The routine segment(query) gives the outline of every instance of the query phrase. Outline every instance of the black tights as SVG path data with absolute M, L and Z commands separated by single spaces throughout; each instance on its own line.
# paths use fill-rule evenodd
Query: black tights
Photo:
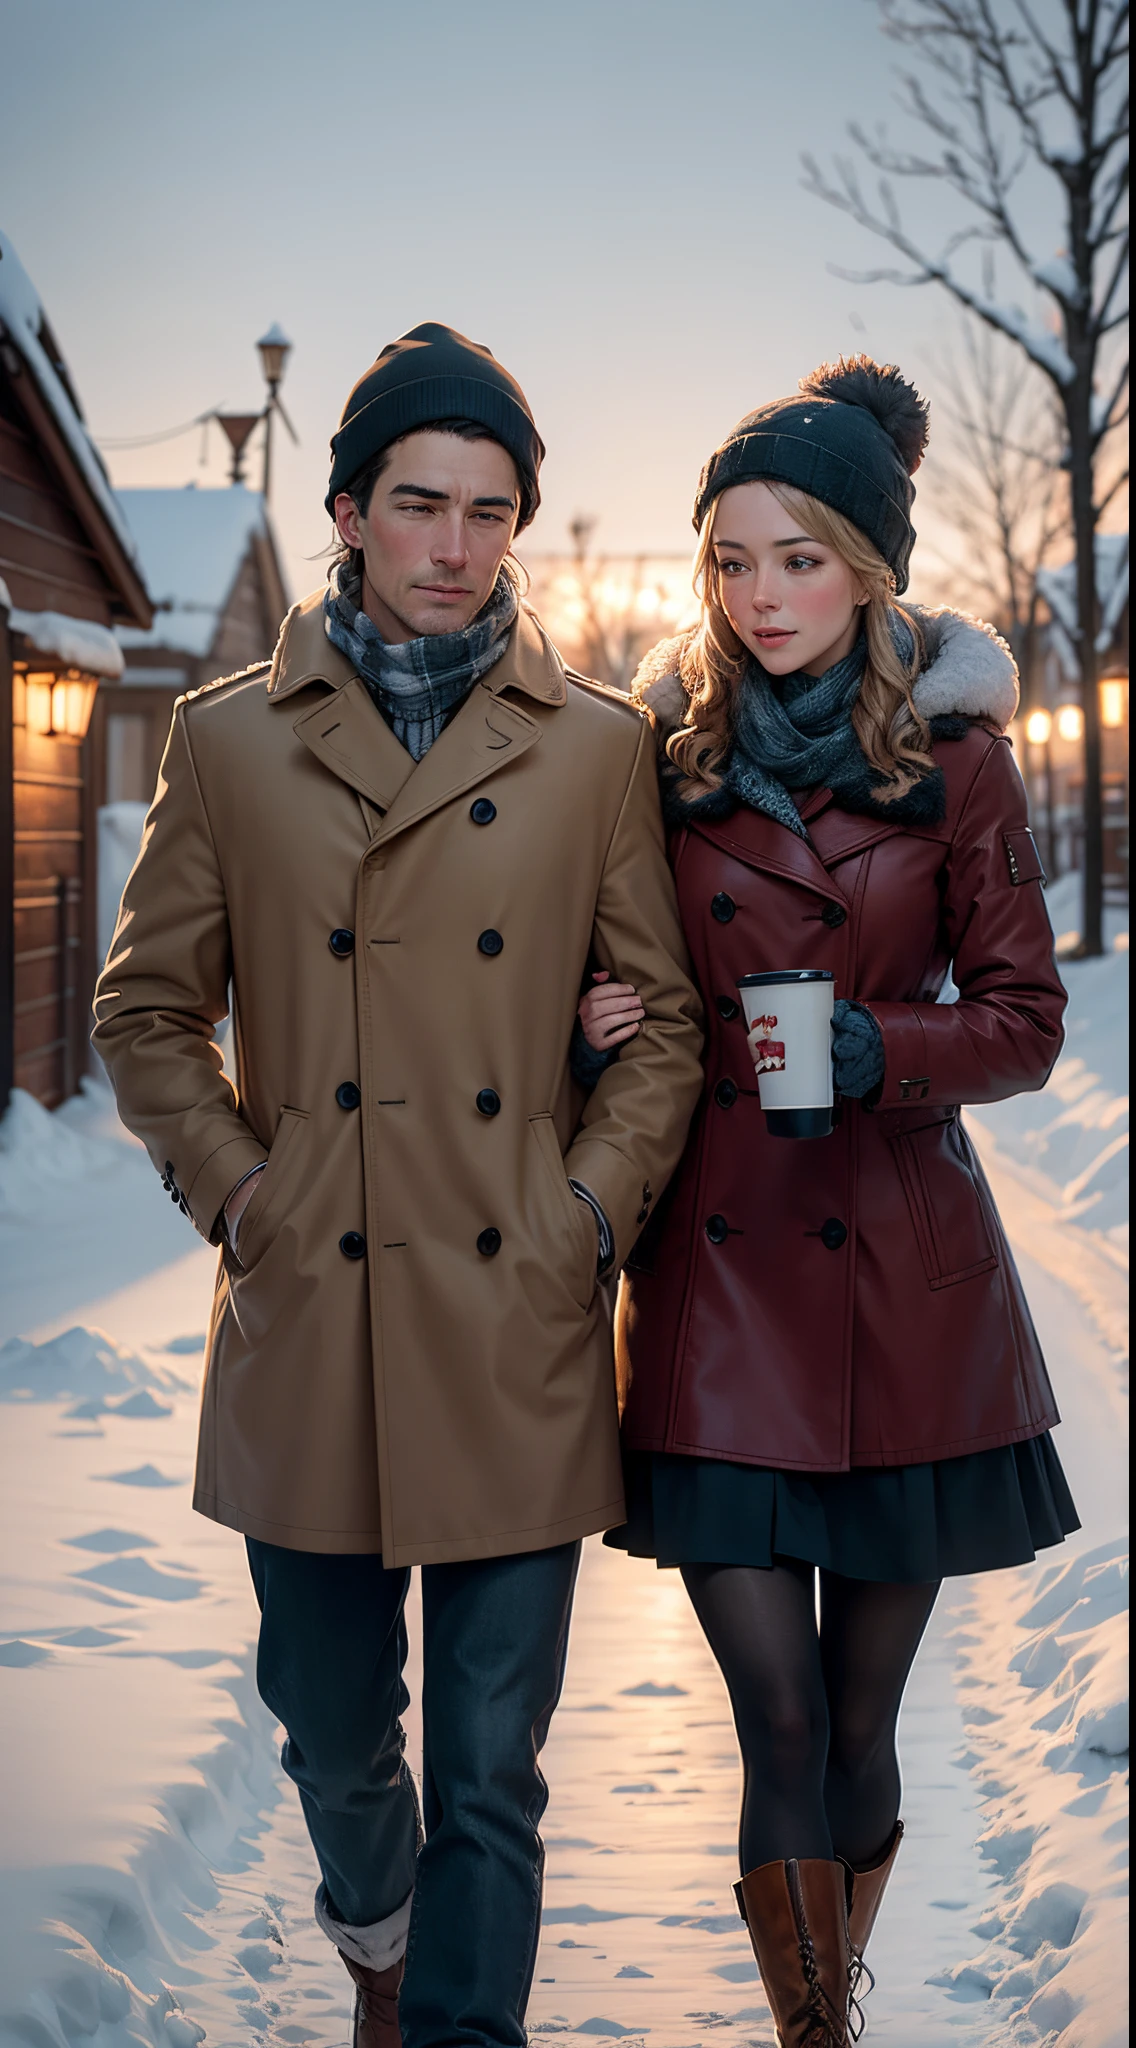
M 938 1584 L 875 1584 L 820 1572 L 820 1620 L 818 1629 L 814 1568 L 786 1558 L 768 1569 L 700 1564 L 683 1566 L 685 1585 L 729 1690 L 745 1772 L 739 1849 L 743 1873 L 775 1859 L 843 1857 L 854 1866 L 868 1866 L 889 1841 L 899 1811 L 900 1777 L 894 1737 L 903 1690 L 938 1591 Z

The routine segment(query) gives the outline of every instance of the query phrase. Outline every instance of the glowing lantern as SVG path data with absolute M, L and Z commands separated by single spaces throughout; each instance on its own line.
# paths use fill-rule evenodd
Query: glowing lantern
M 84 678 L 72 672 L 68 677 L 53 682 L 51 696 L 51 729 L 53 733 L 79 739 L 86 736 L 98 686 L 97 680 Z
M 29 674 L 24 679 L 25 721 L 28 732 L 42 736 L 50 734 L 52 729 L 52 689 L 55 678 L 50 672 Z
M 1059 709 L 1057 716 L 1057 731 L 1062 740 L 1072 743 L 1078 743 L 1082 739 L 1084 726 L 1083 714 L 1080 706 L 1073 704 L 1066 704 Z
M 29 732 L 41 736 L 66 736 L 81 740 L 87 732 L 98 686 L 97 680 L 72 671 L 60 679 L 52 672 L 33 672 L 14 679 L 23 686 L 23 722 Z

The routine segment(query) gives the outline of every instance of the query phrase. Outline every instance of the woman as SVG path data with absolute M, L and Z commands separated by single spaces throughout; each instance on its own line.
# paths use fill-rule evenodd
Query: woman
M 646 658 L 634 694 L 656 717 L 679 903 L 709 1016 L 705 1089 L 681 1165 L 629 1263 L 617 1316 L 629 1522 L 605 1540 L 680 1570 L 730 1693 L 744 1765 L 739 1899 L 784 2048 L 844 2044 L 863 1953 L 902 1835 L 895 1729 L 903 1688 L 943 1577 L 1022 1563 L 1079 1525 L 1048 1431 L 1058 1418 L 1033 1326 L 989 1190 L 957 1108 L 1043 1086 L 1061 1047 L 1063 1004 L 1022 782 L 1002 733 L 1018 702 L 1014 663 L 996 634 L 951 614 L 922 617 L 899 606 L 913 540 L 911 479 L 926 445 L 926 406 L 897 372 L 861 358 L 816 371 L 793 396 L 745 418 L 706 464 L 695 505 L 700 626 Z M 833 1135 L 809 1143 L 767 1133 L 736 985 L 745 973 L 820 968 L 835 975 L 834 1070 L 839 1103 Z M 608 983 L 584 998 L 580 1023 L 601 1062 L 638 1028 L 635 990 Z M 952 973 L 958 1001 L 940 1000 Z

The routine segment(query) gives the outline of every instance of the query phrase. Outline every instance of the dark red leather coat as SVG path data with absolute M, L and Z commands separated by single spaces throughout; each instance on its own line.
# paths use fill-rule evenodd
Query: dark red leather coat
M 1022 782 L 1007 742 L 989 726 L 972 726 L 964 738 L 935 746 L 948 793 L 941 825 L 897 826 L 843 810 L 822 790 L 802 804 L 809 842 L 751 809 L 678 830 L 671 846 L 685 931 L 707 1004 L 706 1088 L 676 1177 L 634 1252 L 620 1296 L 618 1335 L 626 1444 L 816 1472 L 937 1460 L 1033 1437 L 1058 1419 L 1042 1355 L 994 1203 L 957 1107 L 1042 1087 L 1061 1048 L 1065 993 L 1056 968 Z M 883 1029 L 887 1070 L 878 1107 L 843 1102 L 833 1136 L 804 1142 L 767 1135 L 736 992 L 740 975 L 792 967 L 831 969 L 838 994 L 866 1003 Z M 936 1003 L 950 965 L 960 994 L 956 1004 Z

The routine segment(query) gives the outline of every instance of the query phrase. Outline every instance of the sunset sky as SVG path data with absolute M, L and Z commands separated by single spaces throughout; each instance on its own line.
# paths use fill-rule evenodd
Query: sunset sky
M 834 278 L 830 268 L 886 262 L 886 252 L 801 188 L 800 154 L 839 152 L 848 120 L 893 120 L 895 49 L 879 36 L 872 0 L 576 0 L 572 2 L 357 0 L 8 0 L 0 94 L 0 218 L 42 295 L 98 438 L 157 433 L 216 405 L 251 411 L 262 397 L 254 340 L 278 320 L 295 343 L 283 395 L 302 445 L 279 440 L 274 505 L 294 590 L 322 580 L 328 440 L 350 386 L 386 341 L 423 319 L 443 319 L 489 345 L 522 381 L 549 449 L 533 550 L 561 550 L 573 513 L 598 513 L 597 545 L 613 551 L 687 549 L 692 491 L 704 457 L 743 410 L 789 389 L 818 359 L 860 347 L 897 360 L 934 394 L 936 354 L 950 344 L 955 316 L 941 295 Z M 212 429 L 208 467 L 199 467 L 200 433 L 107 458 L 120 485 L 223 482 L 222 436 Z M 932 194 L 920 186 L 905 202 L 933 241 Z

